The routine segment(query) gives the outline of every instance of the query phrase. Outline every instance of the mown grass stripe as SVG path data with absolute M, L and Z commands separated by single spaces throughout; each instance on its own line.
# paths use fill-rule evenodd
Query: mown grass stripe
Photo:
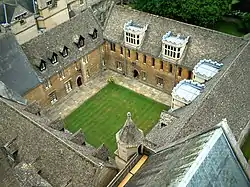
M 104 143 L 109 147 L 111 152 L 114 152 L 116 148 L 115 134 L 124 124 L 126 119 L 126 115 L 129 110 L 132 114 L 132 117 L 136 125 L 143 130 L 146 135 L 150 130 L 156 123 L 159 118 L 160 113 L 163 109 L 166 110 L 170 107 L 154 101 L 153 100 L 121 86 L 114 84 L 109 84 L 101 90 L 92 97 L 87 100 L 79 107 L 70 114 L 70 115 L 65 118 L 65 122 L 66 126 L 70 131 L 74 132 L 81 128 L 82 128 L 86 136 L 87 142 L 97 147 Z

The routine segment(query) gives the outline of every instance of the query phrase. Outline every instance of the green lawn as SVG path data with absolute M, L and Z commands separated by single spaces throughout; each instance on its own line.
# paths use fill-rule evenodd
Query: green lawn
M 132 113 L 132 118 L 137 126 L 144 131 L 145 134 L 149 132 L 153 126 L 157 123 L 159 118 L 161 110 L 168 110 L 169 107 L 139 94 L 116 84 L 110 83 L 95 95 L 85 102 L 78 108 L 65 118 L 65 122 L 66 128 L 73 132 L 77 131 L 80 128 L 82 128 L 85 134 L 87 142 L 97 147 L 104 143 L 108 146 L 111 152 L 116 151 L 115 135 L 118 130 L 124 125 L 126 118 L 127 111 Z

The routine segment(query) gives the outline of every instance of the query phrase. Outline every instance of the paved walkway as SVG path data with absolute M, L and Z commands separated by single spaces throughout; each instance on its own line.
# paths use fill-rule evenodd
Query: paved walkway
M 103 75 L 96 78 L 86 83 L 79 88 L 77 88 L 73 90 L 65 97 L 59 101 L 49 108 L 45 112 L 51 120 L 55 120 L 59 117 L 64 118 L 77 108 L 85 101 L 94 95 L 100 90 L 107 85 L 107 79 L 112 76 L 115 80 L 115 83 L 130 89 L 134 91 L 150 98 L 166 105 L 170 106 L 171 102 L 171 96 L 163 92 L 146 85 L 138 81 L 139 80 L 129 78 L 115 72 L 107 70 L 108 71 L 103 72 Z

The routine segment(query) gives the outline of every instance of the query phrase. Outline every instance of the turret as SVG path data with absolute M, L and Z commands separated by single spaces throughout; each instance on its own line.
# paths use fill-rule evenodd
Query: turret
M 138 146 L 143 143 L 144 137 L 143 132 L 141 129 L 137 128 L 133 121 L 131 117 L 131 113 L 129 111 L 127 114 L 127 119 L 124 125 L 116 134 L 116 141 L 118 149 L 115 152 L 115 158 L 118 168 L 121 169 L 124 167 L 134 153 L 138 152 L 137 151 Z

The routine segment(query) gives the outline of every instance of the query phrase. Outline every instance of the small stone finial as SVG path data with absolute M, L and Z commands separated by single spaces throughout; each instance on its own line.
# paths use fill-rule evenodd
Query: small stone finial
M 132 116 L 130 112 L 127 113 L 127 118 L 130 119 L 131 119 L 131 115 Z

